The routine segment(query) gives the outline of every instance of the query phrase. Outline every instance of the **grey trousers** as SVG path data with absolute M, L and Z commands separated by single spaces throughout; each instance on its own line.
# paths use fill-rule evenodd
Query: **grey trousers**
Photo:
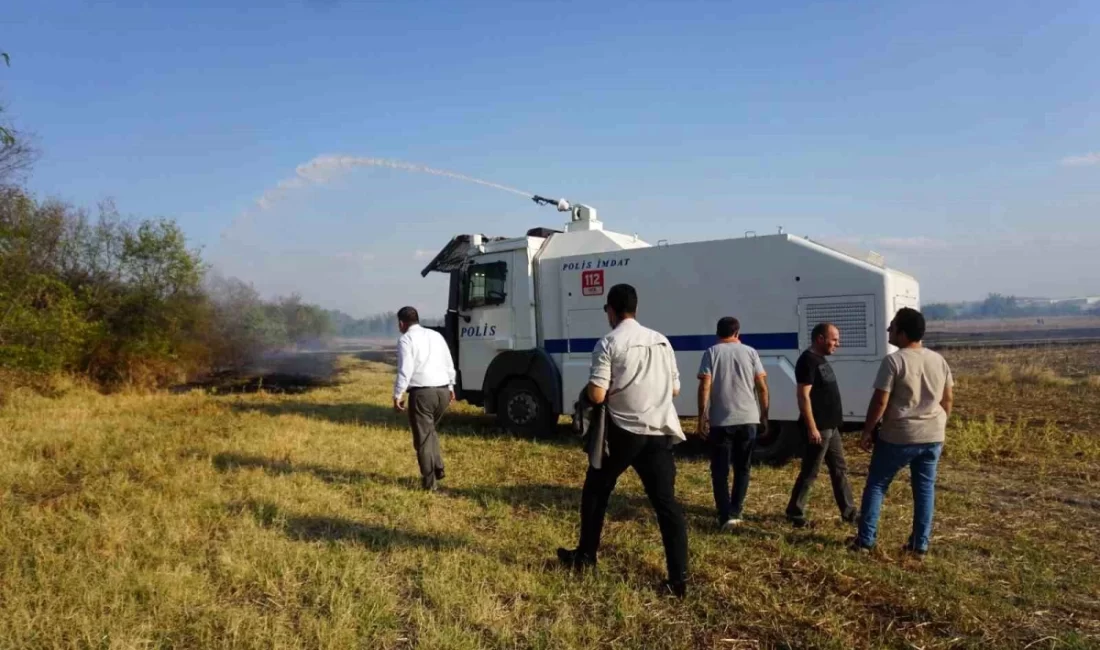
M 857 513 L 847 475 L 847 467 L 844 455 L 840 432 L 836 429 L 821 429 L 822 445 L 815 445 L 807 443 L 798 477 L 795 483 L 786 512 L 787 517 L 794 521 L 805 521 L 807 504 L 811 487 L 815 481 L 823 461 L 827 466 L 837 507 L 845 520 L 854 520 Z
M 436 426 L 448 408 L 450 401 L 450 390 L 445 388 L 411 388 L 408 393 L 408 414 L 413 436 L 413 445 L 416 452 L 423 485 L 424 489 L 433 489 L 444 468 L 439 439 Z

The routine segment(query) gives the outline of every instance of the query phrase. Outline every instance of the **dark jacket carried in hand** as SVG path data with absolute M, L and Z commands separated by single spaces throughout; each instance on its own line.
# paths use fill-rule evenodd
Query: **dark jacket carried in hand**
M 576 432 L 584 438 L 584 448 L 588 455 L 590 467 L 594 469 L 602 469 L 602 460 L 610 454 L 606 438 L 608 415 L 604 404 L 594 404 L 587 396 L 587 385 L 582 391 L 574 407 L 573 425 Z

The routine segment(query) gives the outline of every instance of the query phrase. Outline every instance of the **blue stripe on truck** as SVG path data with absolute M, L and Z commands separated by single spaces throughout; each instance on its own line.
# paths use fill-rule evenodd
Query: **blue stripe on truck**
M 741 338 L 742 342 L 758 350 L 798 350 L 798 332 L 781 332 L 774 333 L 743 334 Z M 575 338 L 571 339 L 547 339 L 543 348 L 549 353 L 588 353 L 592 351 L 599 340 L 598 338 Z M 712 334 L 706 335 L 676 335 L 668 337 L 673 349 L 679 352 L 703 351 L 716 343 L 716 336 Z

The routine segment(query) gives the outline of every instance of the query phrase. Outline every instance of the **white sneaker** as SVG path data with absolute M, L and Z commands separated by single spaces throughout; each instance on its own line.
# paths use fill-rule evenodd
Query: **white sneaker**
M 739 518 L 735 518 L 727 521 L 722 525 L 721 530 L 725 532 L 731 531 L 740 526 L 743 522 L 743 520 Z

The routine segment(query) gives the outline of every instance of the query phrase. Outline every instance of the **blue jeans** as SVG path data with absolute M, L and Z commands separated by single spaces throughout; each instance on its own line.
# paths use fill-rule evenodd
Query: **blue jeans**
M 714 497 L 720 525 L 731 519 L 740 518 L 750 479 L 751 462 L 757 436 L 757 425 L 753 424 L 711 427 L 708 439 L 711 445 L 711 473 Z M 732 491 L 729 491 L 728 478 L 732 460 L 734 477 Z
M 877 526 L 883 500 L 891 482 L 899 471 L 907 465 L 910 469 L 914 506 L 912 528 L 907 547 L 918 552 L 927 552 L 931 533 L 934 507 L 934 486 L 943 443 L 908 444 L 902 445 L 880 441 L 875 444 L 862 497 L 858 542 L 865 547 L 873 547 L 876 540 Z

